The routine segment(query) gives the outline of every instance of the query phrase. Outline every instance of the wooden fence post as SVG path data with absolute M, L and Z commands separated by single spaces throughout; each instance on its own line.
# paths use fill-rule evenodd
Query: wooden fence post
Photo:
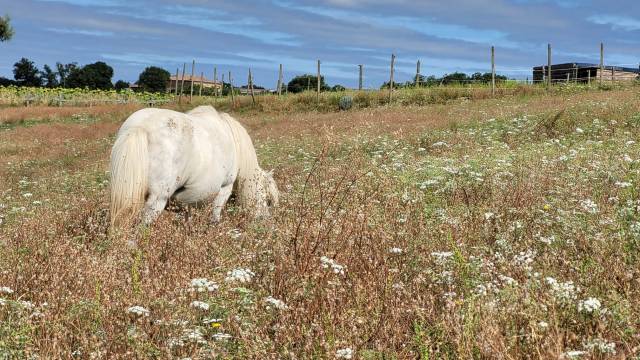
M 202 72 L 201 75 L 200 84 L 199 93 L 199 97 L 203 96 L 202 95 L 202 90 L 204 82 L 204 72 Z
M 417 61 L 416 70 L 416 75 L 414 83 L 416 88 L 420 87 L 421 78 L 420 80 L 421 74 L 421 64 L 420 60 Z
M 590 87 L 591 83 L 591 69 L 589 69 L 588 72 L 588 84 Z
M 178 89 L 179 73 L 179 68 L 177 68 L 176 73 L 175 79 L 174 84 L 175 82 L 175 94 L 177 97 L 178 93 Z
M 278 80 L 277 95 L 280 96 L 281 96 L 282 85 L 283 77 L 283 65 L 281 64 L 279 64 L 279 71 Z
M 496 88 L 496 83 L 495 78 L 496 80 L 495 60 L 495 48 L 493 45 L 491 48 L 491 59 L 492 79 L 492 96 L 495 96 Z
M 615 82 L 615 67 L 613 64 L 611 68 L 612 82 L 612 86 Z
M 235 106 L 234 95 L 234 90 L 232 80 L 231 71 L 229 71 L 228 78 L 228 82 L 229 80 L 231 98 L 232 106 L 233 107 Z
M 395 54 L 392 54 L 391 59 L 390 72 L 389 91 L 389 102 L 390 104 L 392 100 L 392 96 L 394 85 L 394 70 L 395 58 Z
M 216 98 L 218 95 L 217 78 L 217 67 L 214 67 L 213 78 L 213 90 L 214 92 L 213 94 Z
M 359 70 L 359 81 L 358 90 L 363 90 L 363 66 L 361 63 L 359 66 L 358 64 Z
M 550 42 L 548 45 L 548 56 L 547 73 L 548 71 L 547 78 L 547 85 L 549 88 L 552 84 L 552 72 L 551 68 L 552 56 L 552 50 Z
M 321 61 L 319 60 L 317 60 L 317 100 L 318 104 L 320 101 L 321 83 L 321 70 L 320 65 L 321 67 Z
M 600 55 L 599 74 L 599 82 L 602 86 L 604 67 L 604 46 L 603 42 L 601 42 L 600 47 Z
M 191 84 L 190 89 L 191 87 L 190 94 L 190 102 L 191 102 L 193 97 L 194 83 L 194 78 L 195 64 L 195 60 L 193 60 L 192 65 L 191 79 Z
M 186 67 L 186 63 L 183 63 L 183 68 L 181 82 L 179 99 L 179 103 L 181 103 L 181 100 L 183 95 L 184 87 L 185 75 Z
M 249 68 L 248 81 L 248 90 L 250 93 L 252 99 L 252 103 L 255 107 L 255 100 L 253 84 L 253 80 L 252 75 L 251 68 Z

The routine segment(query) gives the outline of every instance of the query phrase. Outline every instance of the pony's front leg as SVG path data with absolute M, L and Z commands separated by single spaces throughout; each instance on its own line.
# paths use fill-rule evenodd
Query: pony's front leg
M 231 184 L 221 188 L 214 200 L 214 205 L 212 217 L 212 223 L 216 224 L 220 222 L 221 218 L 221 213 L 222 209 L 225 205 L 229 198 L 232 192 L 233 184 Z
M 144 225 L 149 225 L 155 221 L 159 216 L 164 209 L 168 201 L 169 197 L 167 194 L 150 194 L 147 199 L 145 205 L 143 209 L 142 220 Z

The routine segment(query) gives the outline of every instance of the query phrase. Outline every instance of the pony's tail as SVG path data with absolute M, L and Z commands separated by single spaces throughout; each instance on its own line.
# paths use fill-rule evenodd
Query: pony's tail
M 148 147 L 147 134 L 144 129 L 134 127 L 121 134 L 117 139 L 112 149 L 110 169 L 111 175 L 111 204 L 110 209 L 111 227 L 118 226 L 124 220 L 129 219 L 139 211 L 143 206 L 147 192 L 149 163 L 148 158 Z

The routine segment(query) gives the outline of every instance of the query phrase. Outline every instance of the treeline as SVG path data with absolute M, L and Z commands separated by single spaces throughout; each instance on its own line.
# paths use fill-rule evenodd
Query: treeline
M 419 77 L 414 77 L 414 81 L 408 81 L 404 83 L 394 83 L 394 88 L 409 88 L 419 86 L 424 87 L 428 87 L 444 85 L 465 84 L 474 84 L 472 83 L 489 84 L 492 80 L 492 73 L 483 73 L 477 72 L 470 75 L 460 72 L 455 72 L 451 74 L 446 74 L 441 77 L 420 75 Z M 496 75 L 496 82 L 500 82 L 508 80 L 507 76 L 500 75 Z M 389 82 L 384 82 L 380 89 L 389 89 Z
M 59 87 L 70 88 L 81 88 L 107 90 L 115 89 L 119 91 L 130 88 L 130 84 L 122 80 L 112 83 L 114 71 L 112 67 L 101 61 L 81 66 L 74 62 L 65 64 L 58 62 L 53 68 L 45 64 L 41 71 L 32 60 L 23 58 L 14 64 L 13 71 L 14 79 L 0 78 L 0 86 L 9 86 L 42 87 L 55 88 Z M 408 88 L 418 86 L 425 87 L 456 84 L 491 83 L 492 73 L 476 73 L 469 75 L 459 72 L 446 74 L 442 77 L 428 76 L 421 76 L 405 83 L 394 83 L 394 88 Z M 133 88 L 140 91 L 153 92 L 165 92 L 170 81 L 171 74 L 163 68 L 151 66 L 144 69 L 139 75 L 138 80 Z M 287 83 L 282 85 L 282 92 L 298 93 L 309 90 L 316 91 L 318 86 L 318 79 L 317 75 L 304 74 L 295 77 Z M 347 89 L 341 85 L 329 86 L 325 81 L 325 77 L 320 75 L 320 91 L 343 91 Z M 227 95 L 230 91 L 231 85 L 227 83 L 222 83 L 222 94 Z M 202 90 L 203 95 L 212 95 L 216 90 L 205 86 Z M 508 80 L 506 76 L 496 75 L 496 82 Z M 194 86 L 196 93 L 200 93 L 200 85 L 195 81 Z M 389 83 L 385 82 L 380 88 L 382 89 L 389 88 Z M 254 89 L 265 89 L 260 86 L 254 85 Z M 247 84 L 239 88 L 247 88 Z
M 58 62 L 53 68 L 45 64 L 41 71 L 32 60 L 23 58 L 14 64 L 13 69 L 14 79 L 0 77 L 0 86 L 39 87 L 56 88 L 60 87 L 67 88 L 81 88 L 103 90 L 109 90 L 114 89 L 119 91 L 130 87 L 130 83 L 122 80 L 112 82 L 114 72 L 113 68 L 104 62 L 99 61 L 94 63 L 81 66 L 74 62 L 65 64 Z M 139 76 L 136 89 L 149 92 L 164 92 L 170 79 L 169 72 L 161 68 L 151 66 L 146 68 Z
M 492 73 L 483 73 L 477 72 L 470 75 L 460 72 L 456 72 L 451 74 L 446 74 L 441 77 L 420 75 L 419 79 L 414 77 L 414 81 L 409 81 L 402 83 L 394 83 L 394 88 L 412 88 L 417 86 L 426 87 L 457 84 L 490 83 L 492 79 Z M 295 93 L 306 91 L 317 91 L 318 78 L 317 75 L 312 75 L 306 74 L 294 77 L 287 85 L 283 84 L 283 91 L 287 90 L 288 92 Z M 345 91 L 346 87 L 338 84 L 333 86 L 326 84 L 324 76 L 320 76 L 320 91 Z M 496 75 L 496 81 L 499 82 L 508 80 L 507 76 Z M 389 89 L 389 82 L 384 82 L 379 89 Z
M 113 68 L 102 61 L 80 67 L 76 62 L 65 64 L 58 62 L 53 68 L 48 65 L 44 65 L 42 71 L 37 67 L 34 62 L 26 58 L 23 58 L 14 64 L 13 70 L 14 80 L 0 77 L 0 85 L 5 86 L 10 85 L 32 87 L 43 87 L 54 88 L 59 87 L 78 88 L 101 89 L 106 90 L 115 88 L 112 82 L 113 72 Z M 117 83 L 120 87 L 128 87 L 129 84 L 125 82 Z

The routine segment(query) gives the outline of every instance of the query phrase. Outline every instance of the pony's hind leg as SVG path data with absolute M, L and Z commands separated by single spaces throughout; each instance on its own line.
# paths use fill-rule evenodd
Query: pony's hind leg
M 227 201 L 231 195 L 233 188 L 233 184 L 229 184 L 229 185 L 222 187 L 216 196 L 213 203 L 214 207 L 212 217 L 212 223 L 216 224 L 220 222 L 221 218 L 221 212 Z

